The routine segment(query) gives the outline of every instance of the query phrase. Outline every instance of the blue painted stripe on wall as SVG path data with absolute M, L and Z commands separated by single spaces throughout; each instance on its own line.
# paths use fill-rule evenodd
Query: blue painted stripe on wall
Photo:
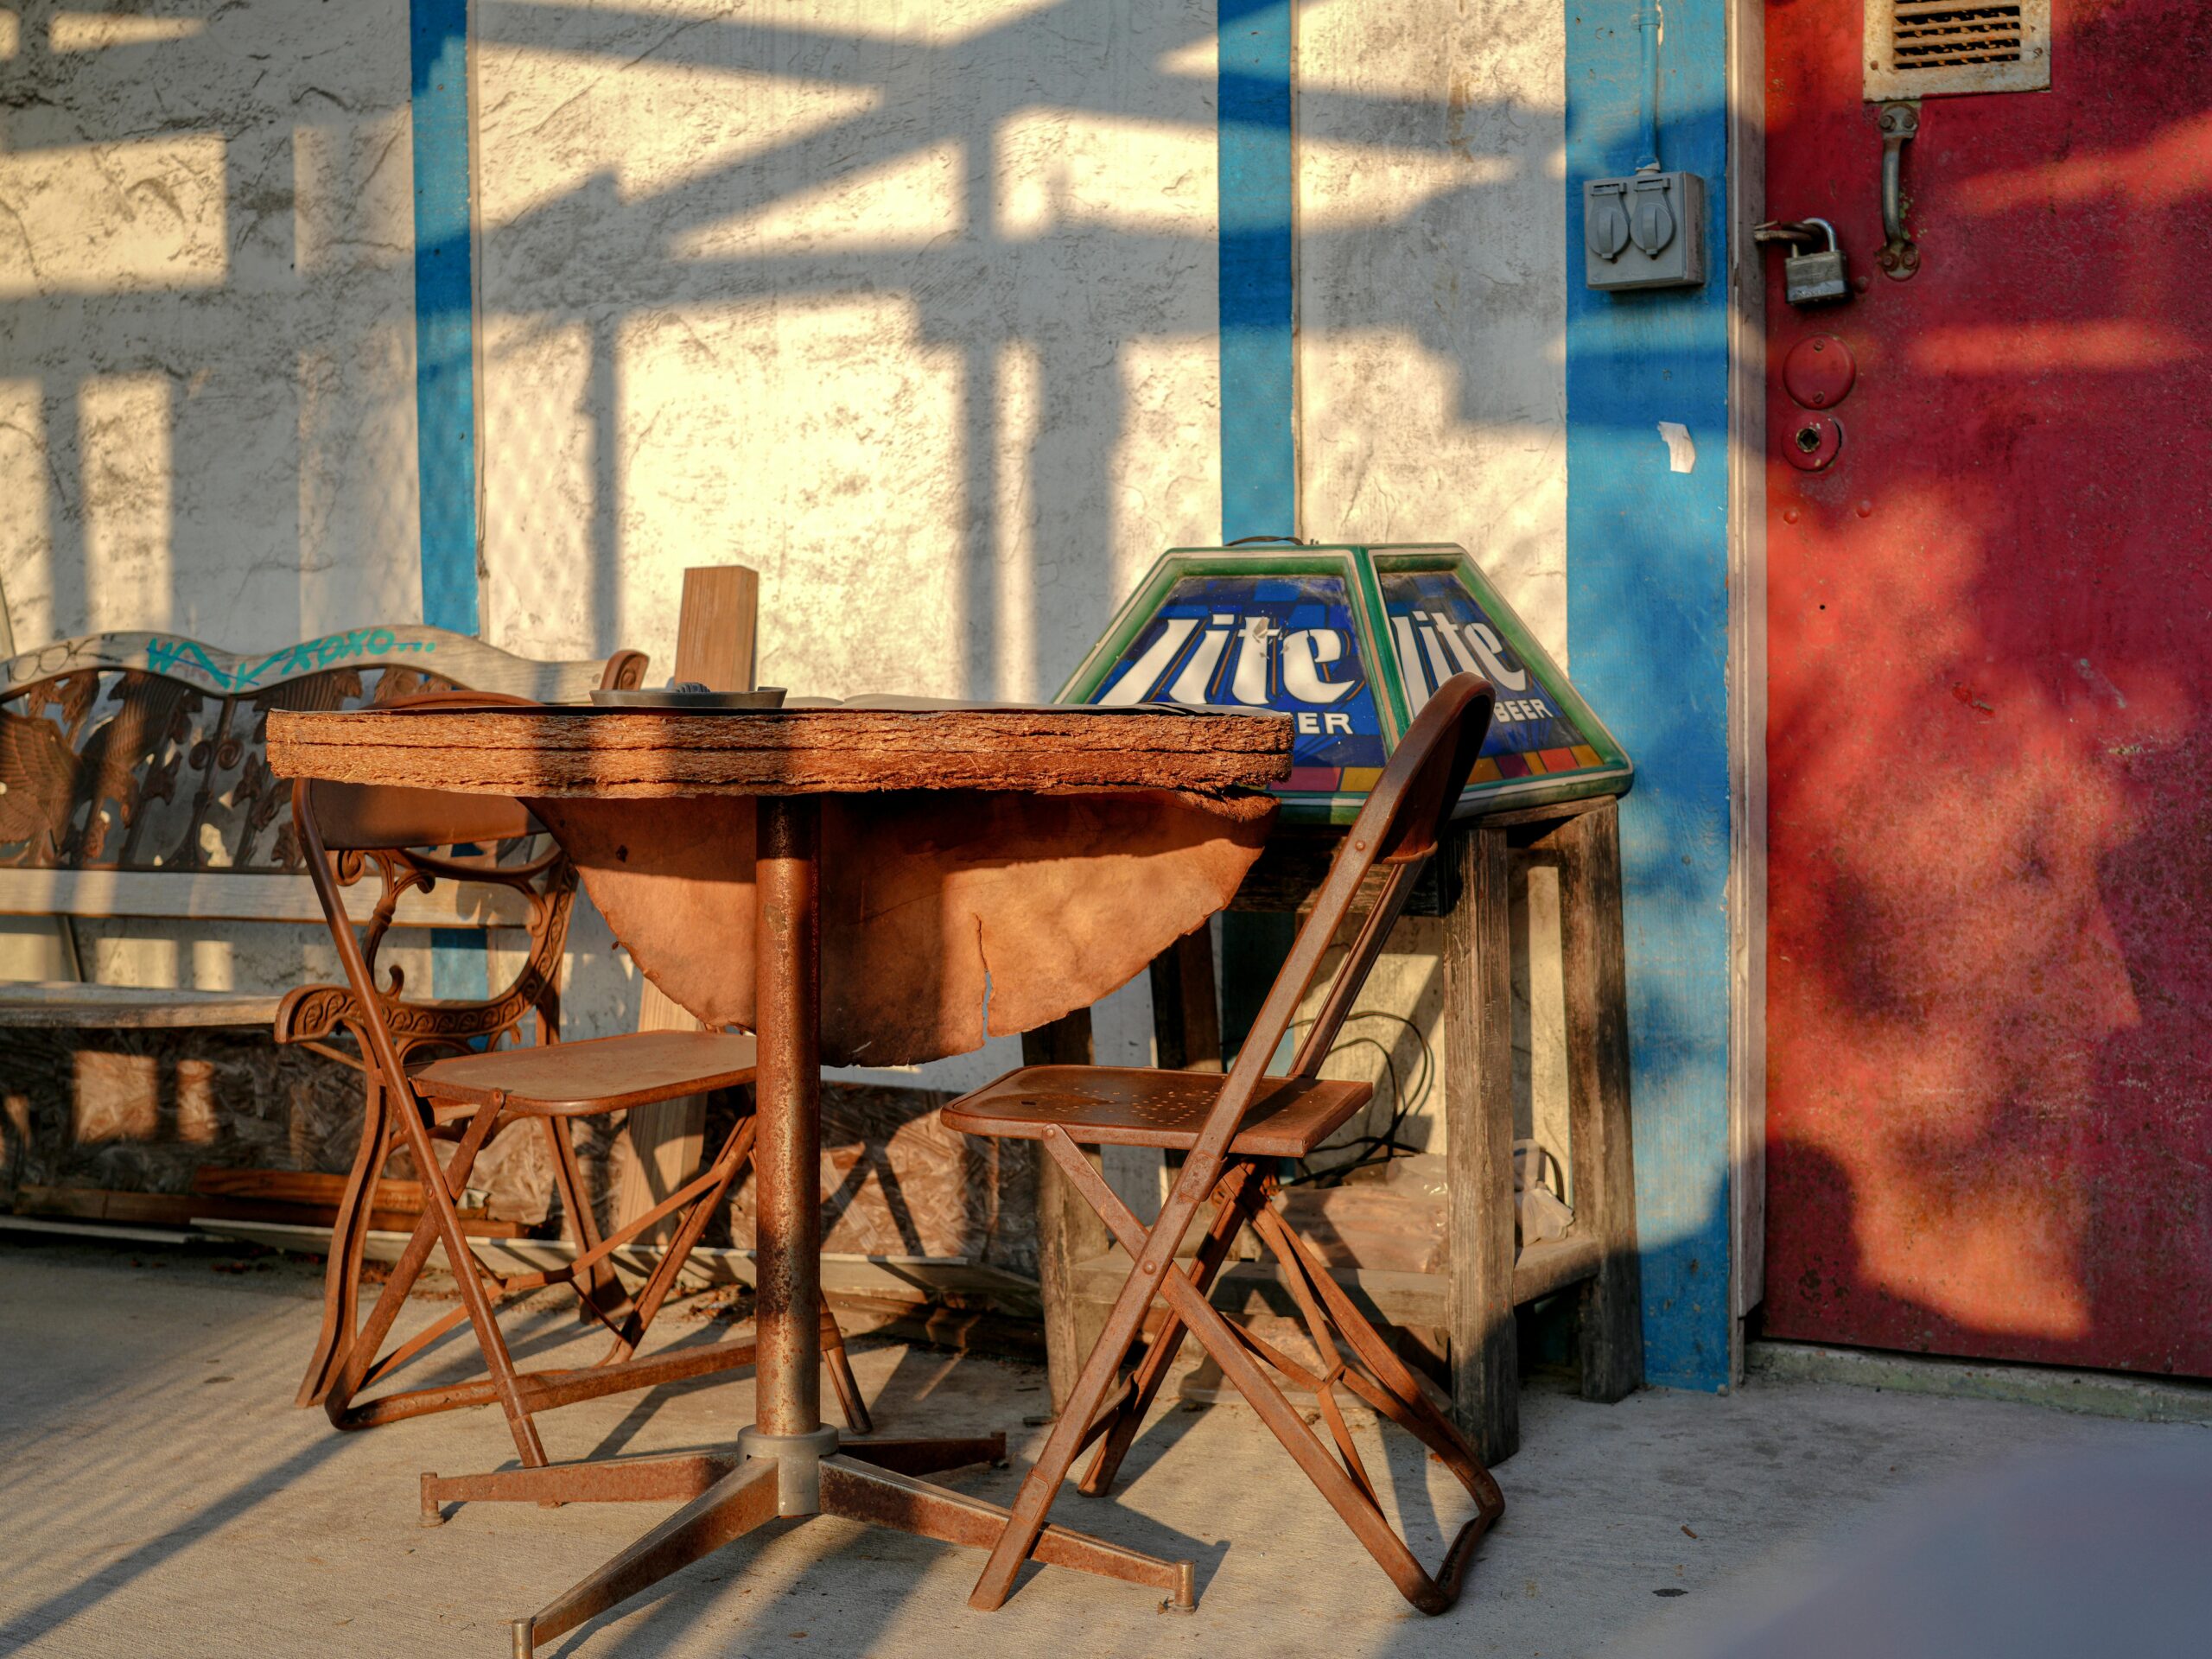
M 1292 7 L 1286 0 L 1217 0 L 1218 286 L 1222 533 L 1224 543 L 1254 536 L 1299 536 L 1296 438 L 1294 174 Z M 1231 912 L 1220 919 L 1230 978 L 1262 985 L 1271 982 L 1289 950 L 1284 918 Z M 1287 1070 L 1292 1038 L 1287 1033 L 1271 1069 Z M 1249 1014 L 1240 1028 L 1231 1008 L 1229 1040 L 1240 1043 Z
M 410 21 L 421 585 L 424 622 L 470 635 L 479 632 L 469 139 L 467 64 L 467 0 L 411 0 Z M 433 930 L 431 942 L 432 987 L 441 999 L 488 996 L 488 964 L 482 935 L 466 930 Z
M 1632 171 L 1639 146 L 1637 0 L 1569 0 L 1567 16 L 1568 284 L 1567 332 L 1568 626 L 1571 673 L 1637 761 L 1637 780 L 1622 815 L 1636 1162 L 1649 1381 L 1659 1386 L 1724 1388 L 1730 1375 L 1728 1040 L 1727 451 L 1726 260 L 1726 18 L 1723 0 L 1675 0 L 1667 8 L 1660 110 L 1662 162 L 1707 182 L 1707 283 L 1702 289 L 1605 296 L 1582 284 L 1582 181 Z M 1687 424 L 1700 451 L 1693 474 L 1671 474 L 1657 422 Z
M 473 635 L 480 626 L 478 606 L 469 142 L 467 72 L 467 0 L 412 0 L 410 21 L 421 577 L 425 623 Z
M 1293 26 L 1289 0 L 1221 0 L 1218 8 L 1218 257 L 1221 405 L 1220 425 L 1224 539 L 1297 533 L 1292 52 Z

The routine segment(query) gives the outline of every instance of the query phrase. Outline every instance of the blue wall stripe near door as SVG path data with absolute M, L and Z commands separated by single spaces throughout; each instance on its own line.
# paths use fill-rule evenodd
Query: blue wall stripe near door
M 421 588 L 424 623 L 470 635 L 479 631 L 469 133 L 467 86 L 467 0 L 411 0 L 410 25 Z M 481 998 L 490 994 L 483 936 L 467 930 L 432 931 L 433 993 L 442 998 Z
M 1716 1389 L 1730 1381 L 1728 1078 L 1730 992 L 1726 888 L 1730 820 L 1727 728 L 1727 452 L 1726 9 L 1722 0 L 1672 0 L 1666 9 L 1660 116 L 1663 165 L 1701 175 L 1707 186 L 1707 283 L 1700 289 L 1598 294 L 1582 284 L 1582 181 L 1632 171 L 1639 148 L 1637 0 L 1569 0 L 1567 6 L 1567 584 L 1570 672 L 1637 760 L 1637 779 L 1622 815 L 1638 1222 L 1642 1243 L 1648 1379 L 1656 1385 Z M 1671 473 L 1658 422 L 1685 423 L 1699 451 L 1692 474 Z
M 1221 0 L 1218 8 L 1218 257 L 1223 532 L 1225 542 L 1255 535 L 1298 535 L 1295 429 L 1294 180 L 1291 9 L 1287 0 Z
M 1299 533 L 1294 353 L 1295 289 L 1293 16 L 1289 0 L 1218 0 L 1218 289 L 1222 532 L 1224 543 L 1251 536 L 1296 537 Z M 1225 1039 L 1232 1049 L 1241 1042 L 1257 1008 L 1239 1007 L 1237 988 L 1270 985 L 1289 952 L 1294 918 L 1230 912 L 1222 917 Z M 1290 1037 L 1274 1065 L 1286 1070 Z

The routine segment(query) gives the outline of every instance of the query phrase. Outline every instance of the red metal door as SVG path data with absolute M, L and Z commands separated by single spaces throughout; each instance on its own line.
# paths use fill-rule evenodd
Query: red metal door
M 2049 91 L 1925 99 L 1902 161 L 1908 226 L 1923 260 L 1909 281 L 1883 274 L 1877 106 L 1862 101 L 1862 11 L 1879 0 L 1770 0 L 1766 11 L 1767 211 L 1834 221 L 1859 290 L 1846 304 L 1800 310 L 1784 302 L 1781 253 L 1769 252 L 1770 887 L 1767 1331 L 1792 1338 L 1962 1355 L 2212 1376 L 2212 39 L 2201 0 L 2055 0 Z M 1838 397 L 1840 352 L 1855 360 L 1856 382 Z

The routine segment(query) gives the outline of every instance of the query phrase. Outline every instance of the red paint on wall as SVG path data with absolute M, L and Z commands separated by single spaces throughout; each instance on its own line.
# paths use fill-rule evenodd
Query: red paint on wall
M 1767 1331 L 1788 1337 L 1970 1356 L 2212 1375 L 2212 41 L 2199 0 L 2055 0 L 2052 92 L 1927 99 L 1904 168 L 1922 270 L 1904 283 L 1878 271 L 1880 143 L 1859 74 L 1861 0 L 1776 0 L 1767 10 L 1768 213 L 1833 219 L 1866 291 L 1846 306 L 1796 312 L 1783 302 L 1779 254 L 1769 255 L 1770 859 Z M 1815 332 L 1845 340 L 1859 372 L 1838 410 L 1849 437 L 1827 471 L 1803 473 L 1782 458 L 1806 416 L 1780 385 L 1789 348 Z

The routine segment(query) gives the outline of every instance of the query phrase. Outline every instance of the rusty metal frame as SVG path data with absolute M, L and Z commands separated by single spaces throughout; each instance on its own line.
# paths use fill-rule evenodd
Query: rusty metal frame
M 697 1495 L 620 1554 L 510 1630 L 517 1659 L 771 1520 L 829 1514 L 968 1547 L 989 1548 L 1009 1535 L 1009 1511 L 916 1478 L 923 1473 L 1005 1458 L 1002 1434 L 982 1440 L 847 1441 L 819 1421 L 817 1344 L 825 1329 L 804 1312 L 819 1300 L 819 798 L 801 795 L 757 798 L 755 949 L 760 986 L 757 1110 L 761 1124 L 757 1421 L 741 1433 L 736 1454 L 597 1466 L 572 1489 L 604 1497 Z M 1160 1559 L 1041 1522 L 1027 1529 L 1024 1552 L 1039 1560 L 1160 1590 L 1166 1607 L 1189 1611 L 1195 1605 L 1193 1563 Z M 445 1496 L 535 1497 L 556 1477 L 540 1468 L 452 1484 L 425 1478 L 424 1520 L 432 1521 Z
M 1384 864 L 1387 877 L 1294 1059 L 1293 1075 L 1314 1076 L 1408 894 L 1420 867 L 1433 851 L 1489 723 L 1493 693 L 1480 678 L 1462 675 L 1440 687 L 1407 734 L 1338 850 L 1313 908 L 1186 1157 L 1175 1188 L 1149 1232 L 1136 1220 L 1059 1123 L 1020 1124 L 1107 1224 L 1132 1260 L 1129 1276 L 969 1599 L 979 1611 L 1001 1607 L 1044 1532 L 1046 1513 L 1082 1448 L 1103 1434 L 1106 1442 L 1082 1483 L 1086 1492 L 1104 1491 L 1185 1332 L 1192 1332 L 1413 1606 L 1433 1615 L 1452 1605 L 1476 1545 L 1504 1511 L 1502 1494 L 1470 1445 L 1349 1299 L 1264 1205 L 1271 1179 L 1254 1162 L 1229 1154 L 1274 1053 L 1374 864 Z M 1477 1500 L 1478 1512 L 1460 1530 L 1433 1576 L 1425 1570 L 1382 1515 L 1333 1395 L 1338 1382 L 1422 1440 Z M 1321 1371 L 1308 1370 L 1224 1319 L 1205 1295 L 1230 1238 L 1247 1217 L 1284 1266 L 1322 1363 Z M 1317 1391 L 1338 1455 L 1334 1459 L 1262 1369 L 1262 1363 Z M 1183 1237 L 1209 1198 L 1216 1217 L 1189 1272 L 1176 1259 Z M 1154 1344 L 1140 1347 L 1143 1322 L 1154 1300 L 1165 1301 L 1170 1317 Z M 1347 1366 L 1330 1332 L 1349 1345 L 1358 1366 Z M 1140 1356 L 1132 1376 L 1121 1375 L 1131 1355 Z
M 603 1238 L 598 1236 L 564 1125 L 550 1116 L 512 1111 L 504 1092 L 471 1108 L 423 1094 L 407 1064 L 410 1034 L 389 1016 L 399 987 L 385 995 L 340 896 L 340 873 L 317 817 L 314 786 L 303 779 L 292 787 L 294 823 L 353 998 L 353 1020 L 370 1084 L 370 1109 L 347 1197 L 359 1199 L 391 1152 L 405 1146 L 423 1174 L 427 1206 L 362 1328 L 339 1337 L 352 1307 L 333 1308 L 354 1286 L 345 1265 L 357 1261 L 369 1217 L 365 1199 L 345 1205 L 332 1244 L 319 1398 L 334 1427 L 361 1429 L 439 1411 L 498 1402 L 525 1471 L 550 1471 L 533 1414 L 591 1398 L 754 1363 L 759 1344 L 745 1339 L 638 1357 L 634 1352 L 709 1220 L 753 1154 L 759 1127 L 755 1116 L 741 1117 L 710 1164 L 651 1211 Z M 479 1152 L 501 1127 L 537 1115 L 552 1142 L 557 1181 L 580 1255 L 556 1269 L 501 1277 L 487 1272 L 467 1243 L 455 1203 Z M 604 1357 L 588 1366 L 518 1371 L 496 1322 L 496 1303 L 553 1284 L 566 1284 L 613 1338 Z M 487 1373 L 471 1382 L 398 1391 L 359 1402 L 359 1390 L 391 1375 L 463 1323 L 472 1325 Z M 460 1291 L 461 1306 L 385 1352 L 383 1345 L 413 1286 L 440 1245 Z M 828 1362 L 849 1424 L 864 1433 L 869 1424 L 834 1319 L 810 1286 L 811 1338 Z M 611 1253 L 679 1210 L 684 1215 L 657 1267 L 633 1298 L 612 1274 Z M 584 1499 L 601 1478 L 575 1472 L 546 1476 Z M 601 1109 L 610 1111 L 630 1103 L 618 1096 Z M 454 1141 L 450 1157 L 440 1157 L 439 1141 Z M 370 945 L 382 935 L 372 921 Z

